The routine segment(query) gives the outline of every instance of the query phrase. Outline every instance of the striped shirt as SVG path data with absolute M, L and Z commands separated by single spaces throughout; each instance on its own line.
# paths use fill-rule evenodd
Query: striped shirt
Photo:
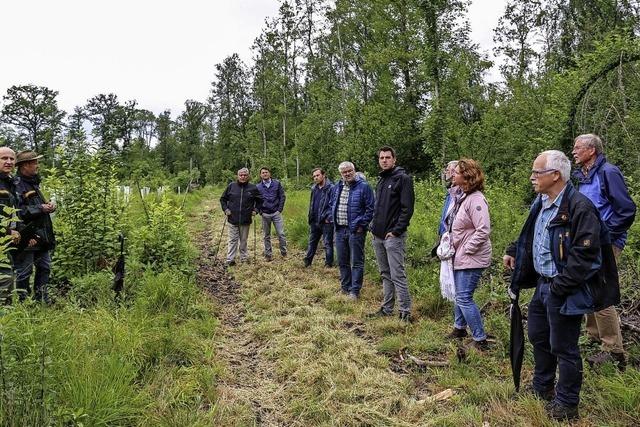
M 348 226 L 348 204 L 350 189 L 349 184 L 345 183 L 342 188 L 342 190 L 339 197 L 337 209 L 337 214 L 336 221 L 337 225 L 344 226 Z
M 556 265 L 551 252 L 550 235 L 548 228 L 551 221 L 557 215 L 559 208 L 565 189 L 563 189 L 552 203 L 547 195 L 542 195 L 542 207 L 536 219 L 534 230 L 533 251 L 533 259 L 534 269 L 542 276 L 546 278 L 551 278 L 557 275 Z

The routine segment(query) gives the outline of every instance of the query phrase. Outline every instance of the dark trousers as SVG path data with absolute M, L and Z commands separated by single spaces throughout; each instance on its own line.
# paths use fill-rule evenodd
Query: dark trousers
M 364 271 L 364 250 L 366 235 L 365 231 L 359 233 L 351 232 L 348 226 L 336 226 L 335 233 L 336 242 L 337 260 L 339 264 L 341 287 L 343 292 L 354 294 L 358 296 L 362 287 Z
M 311 223 L 309 227 L 309 240 L 308 249 L 305 258 L 309 265 L 311 264 L 315 255 L 319 241 L 322 237 L 325 253 L 325 266 L 332 266 L 334 261 L 334 228 L 333 224 L 327 223 L 319 224 L 315 223 Z
M 565 297 L 558 296 L 550 292 L 550 285 L 548 281 L 540 280 L 536 288 L 535 293 L 529 305 L 528 314 L 528 337 L 533 346 L 535 367 L 534 371 L 533 386 L 537 391 L 542 392 L 553 389 L 556 377 L 556 367 L 558 371 L 558 378 L 555 387 L 557 401 L 566 406 L 577 406 L 579 402 L 579 397 L 582 381 L 583 366 L 578 343 L 581 327 L 582 315 L 562 315 L 560 310 L 565 301 Z
M 34 266 L 35 267 L 34 290 L 34 296 L 35 300 L 40 301 L 49 302 L 48 285 L 50 274 L 51 259 L 49 250 L 34 250 L 36 251 L 25 250 L 14 257 L 14 266 L 16 273 L 16 288 L 25 292 L 20 292 L 20 300 L 24 300 L 31 292 L 29 281 Z

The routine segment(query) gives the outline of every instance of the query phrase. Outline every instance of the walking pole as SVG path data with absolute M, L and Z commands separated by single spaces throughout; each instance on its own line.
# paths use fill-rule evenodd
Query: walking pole
M 221 243 L 222 238 L 224 233 L 224 231 L 227 221 L 227 216 L 225 213 L 225 218 L 223 224 L 216 249 L 216 251 L 215 249 L 214 259 L 217 259 L 217 257 Z
M 256 242 L 257 236 L 256 238 L 257 221 L 254 221 L 254 243 L 254 249 L 253 247 L 254 255 L 254 264 L 257 263 L 257 253 L 256 249 L 257 245 Z

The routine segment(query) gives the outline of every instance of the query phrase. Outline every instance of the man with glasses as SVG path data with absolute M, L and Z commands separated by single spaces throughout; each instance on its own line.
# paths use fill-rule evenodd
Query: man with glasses
M 604 293 L 617 290 L 617 272 L 608 233 L 593 204 L 570 184 L 571 163 L 564 153 L 556 150 L 541 152 L 534 162 L 530 179 L 534 189 L 539 195 L 534 202 L 517 242 L 509 247 L 503 259 L 505 266 L 513 269 L 510 291 L 516 294 L 523 288 L 536 288 L 528 309 L 528 337 L 533 346 L 534 362 L 534 374 L 530 389 L 535 395 L 550 402 L 545 406 L 549 416 L 558 420 L 577 418 L 580 391 L 582 382 L 582 361 L 578 344 L 583 315 L 600 308 L 611 295 Z
M 615 256 L 617 261 L 626 243 L 627 233 L 635 218 L 636 206 L 630 196 L 622 174 L 619 168 L 609 163 L 604 156 L 602 140 L 595 134 L 582 134 L 575 139 L 572 153 L 575 163 L 580 167 L 572 173 L 578 184 L 578 190 L 592 201 L 598 210 L 600 216 L 609 230 Z M 587 315 L 586 326 L 587 332 L 592 341 L 601 343 L 602 351 L 587 358 L 588 363 L 592 366 L 600 365 L 606 362 L 615 362 L 620 370 L 624 370 L 626 363 L 618 314 L 613 304 L 600 311 Z
M 342 180 L 334 186 L 331 196 L 331 213 L 333 222 L 335 226 L 335 240 L 337 256 L 340 272 L 341 291 L 353 300 L 358 300 L 362 286 L 364 273 L 364 253 L 366 234 L 369 224 L 373 217 L 374 207 L 374 194 L 372 189 L 364 180 L 357 176 L 353 162 L 342 162 L 338 167 Z

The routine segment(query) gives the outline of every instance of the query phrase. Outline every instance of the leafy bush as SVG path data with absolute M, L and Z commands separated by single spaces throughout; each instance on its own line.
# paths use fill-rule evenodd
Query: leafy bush
M 179 208 L 173 204 L 167 196 L 163 196 L 159 202 L 147 206 L 148 220 L 141 226 L 132 231 L 129 240 L 129 249 L 132 256 L 140 262 L 152 267 L 157 271 L 172 268 L 185 272 L 194 272 L 191 262 L 194 258 L 194 252 L 190 245 L 184 217 Z
M 124 199 L 118 192 L 116 176 L 117 167 L 112 158 L 107 154 L 99 152 L 95 155 L 81 153 L 69 158 L 63 157 L 61 169 L 53 169 L 43 185 L 51 194 L 56 196 L 58 208 L 55 214 L 54 225 L 57 242 L 52 271 L 55 278 L 60 279 L 73 277 L 102 269 L 116 256 L 118 245 L 117 238 L 122 227 L 124 206 Z

